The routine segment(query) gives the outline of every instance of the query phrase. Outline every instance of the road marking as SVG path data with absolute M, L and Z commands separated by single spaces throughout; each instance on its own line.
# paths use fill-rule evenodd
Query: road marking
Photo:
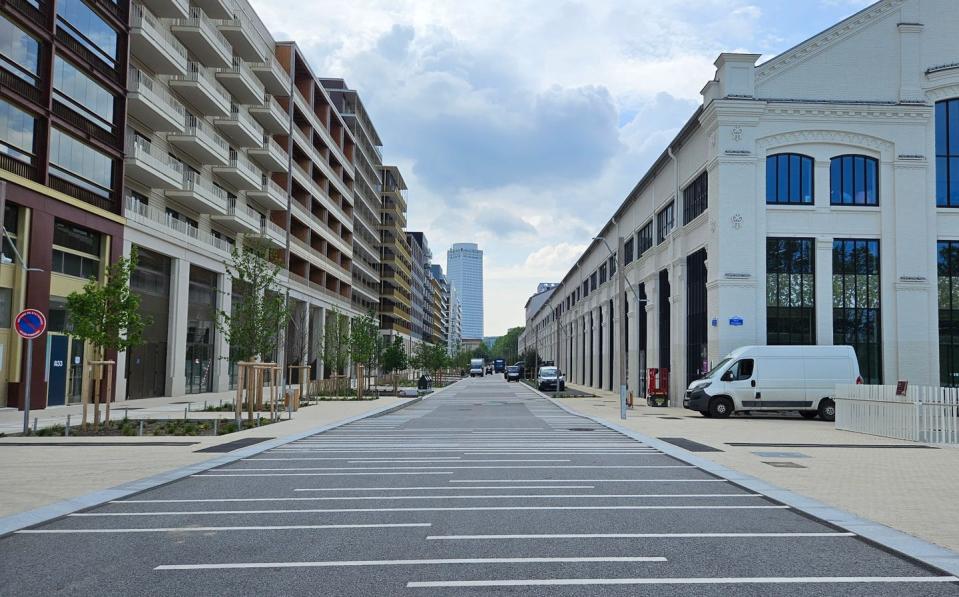
M 240 502 L 274 502 L 297 501 L 370 500 L 442 500 L 465 499 L 552 499 L 575 498 L 598 499 L 673 498 L 726 498 L 765 497 L 761 494 L 737 493 L 733 494 L 529 494 L 497 495 L 446 495 L 426 496 L 422 495 L 406 496 L 387 495 L 365 496 L 309 497 L 228 498 L 161 499 L 133 500 L 114 500 L 107 503 L 120 504 L 205 503 Z
M 407 466 L 385 467 L 293 467 L 271 468 L 245 468 L 220 469 L 218 470 L 241 471 L 270 472 L 281 471 L 331 471 L 342 470 L 346 471 L 363 470 L 429 470 L 438 469 L 445 470 L 478 469 L 610 469 L 685 468 L 696 468 L 691 465 L 532 465 L 528 466 Z
M 108 529 L 31 529 L 16 531 L 21 534 L 74 534 L 97 533 L 137 533 L 160 532 L 191 532 L 265 530 L 292 530 L 345 529 L 386 528 L 431 527 L 431 523 L 384 523 L 382 524 L 341 524 L 319 525 L 287 525 L 265 526 L 223 526 L 189 527 L 130 528 Z
M 756 533 L 619 533 L 553 534 L 505 534 L 497 535 L 493 534 L 483 535 L 436 535 L 426 536 L 427 540 L 493 540 L 516 539 L 549 539 L 644 538 L 788 538 L 811 537 L 854 537 L 856 533 L 848 532 L 811 532 L 807 533 L 799 532 L 794 533 L 788 532 L 778 533 L 774 532 L 766 533 L 758 532 Z
M 495 587 L 518 586 L 631 585 L 702 585 L 725 584 L 824 584 L 913 583 L 943 583 L 959 581 L 956 576 L 920 576 L 918 577 L 742 577 L 708 578 L 582 578 L 554 579 L 441 581 L 409 582 L 405 585 L 409 588 Z
M 345 460 L 349 464 L 405 463 L 419 463 L 444 462 L 457 463 L 461 462 L 470 463 L 515 462 L 571 462 L 571 459 L 487 459 L 463 460 L 458 457 L 412 458 L 406 459 L 364 458 L 358 458 L 338 457 L 334 458 L 318 457 L 291 457 L 287 458 L 255 458 L 241 459 L 245 461 L 326 461 L 330 460 L 341 461 Z
M 449 483 L 514 483 L 519 481 L 531 483 L 545 482 L 554 483 L 566 482 L 575 483 L 627 483 L 650 482 L 664 482 L 668 483 L 677 482 L 710 482 L 729 483 L 724 479 L 716 479 L 710 478 L 708 479 L 533 479 L 511 480 L 450 480 Z
M 623 506 L 484 506 L 462 507 L 419 507 L 397 508 L 354 508 L 243 510 L 181 511 L 125 512 L 84 512 L 68 514 L 72 517 L 109 517 L 132 516 L 175 516 L 208 515 L 267 514 L 326 513 L 380 512 L 428 512 L 451 511 L 489 511 L 590 510 L 708 510 L 771 509 L 789 509 L 784 505 L 625 505 Z
M 213 474 L 195 474 L 190 476 L 196 478 L 230 477 L 260 477 L 283 476 L 367 476 L 372 475 L 376 476 L 385 475 L 450 475 L 455 474 L 451 471 L 443 472 L 355 472 L 333 473 L 247 473 Z
M 536 563 L 584 563 L 599 562 L 603 563 L 618 562 L 667 562 L 666 558 L 658 556 L 652 557 L 631 556 L 627 557 L 562 557 L 506 558 L 461 558 L 439 559 L 399 560 L 316 561 L 294 562 L 266 562 L 165 565 L 158 566 L 153 570 L 192 570 L 215 569 L 277 568 L 323 567 L 403 566 L 458 564 L 513 564 Z
M 595 489 L 595 486 L 589 485 L 546 485 L 524 486 L 520 485 L 518 486 L 429 486 L 407 487 L 377 487 L 367 488 L 363 487 L 345 488 L 297 488 L 293 491 L 304 492 L 352 491 L 385 491 L 408 490 L 463 490 L 486 489 L 504 490 L 515 489 Z

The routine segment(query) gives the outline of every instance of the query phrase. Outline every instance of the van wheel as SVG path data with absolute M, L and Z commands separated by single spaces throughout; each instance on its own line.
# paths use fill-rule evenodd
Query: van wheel
M 818 412 L 814 411 L 799 411 L 800 415 L 804 418 L 807 419 L 811 419 L 815 418 L 818 414 Z
M 730 399 L 726 397 L 717 397 L 710 401 L 709 406 L 709 416 L 713 418 L 726 418 L 731 415 L 734 409 L 734 405 Z
M 828 398 L 824 398 L 819 401 L 818 414 L 821 419 L 825 421 L 835 421 L 835 405 L 834 401 Z

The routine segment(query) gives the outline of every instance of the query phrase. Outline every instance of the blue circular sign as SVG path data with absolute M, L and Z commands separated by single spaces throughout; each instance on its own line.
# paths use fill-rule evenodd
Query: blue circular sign
M 35 338 L 43 334 L 46 329 L 46 319 L 42 312 L 35 309 L 28 308 L 20 312 L 15 319 L 15 329 L 20 336 L 25 339 L 30 339 Z

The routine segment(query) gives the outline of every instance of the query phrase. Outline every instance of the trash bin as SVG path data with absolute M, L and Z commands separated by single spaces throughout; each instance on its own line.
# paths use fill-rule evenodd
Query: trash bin
M 425 390 L 429 388 L 429 383 L 428 379 L 426 375 L 421 375 L 418 381 L 418 389 Z

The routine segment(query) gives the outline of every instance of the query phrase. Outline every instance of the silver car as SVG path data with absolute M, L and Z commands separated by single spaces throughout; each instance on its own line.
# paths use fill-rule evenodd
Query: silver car
M 553 366 L 544 366 L 539 369 L 537 377 L 537 386 L 540 391 L 551 390 L 556 390 L 558 385 L 558 390 L 562 392 L 565 388 L 565 377 L 557 367 Z

